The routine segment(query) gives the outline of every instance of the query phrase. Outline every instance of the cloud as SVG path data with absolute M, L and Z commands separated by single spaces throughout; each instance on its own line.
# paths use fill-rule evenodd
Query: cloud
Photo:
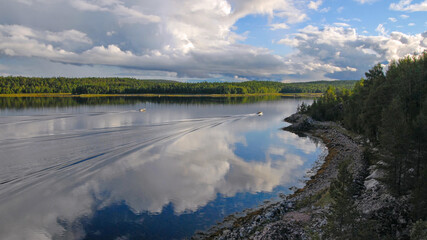
M 303 21 L 307 19 L 307 15 L 299 8 L 295 7 L 294 1 L 284 0 L 229 0 L 231 5 L 235 10 L 232 14 L 232 16 L 239 19 L 250 14 L 263 14 L 268 15 L 272 17 L 276 17 L 285 18 L 287 23 L 298 23 Z
M 169 45 L 159 50 L 145 51 L 145 54 L 138 55 L 115 44 L 95 46 L 81 52 L 66 51 L 59 45 L 55 46 L 47 41 L 56 41 L 62 36 L 67 36 L 71 34 L 53 33 L 43 38 L 37 38 L 37 34 L 33 34 L 35 31 L 27 27 L 19 26 L 1 26 L 6 30 L 0 37 L 0 51 L 7 56 L 22 56 L 44 58 L 60 63 L 117 66 L 142 70 L 161 71 L 176 73 L 178 77 L 210 77 L 214 75 L 236 75 L 243 78 L 254 77 L 269 77 L 273 75 L 296 74 L 305 74 L 305 71 L 313 71 L 319 74 L 343 71 L 349 71 L 347 67 L 337 67 L 330 64 L 312 63 L 305 65 L 297 62 L 293 62 L 283 57 L 271 54 L 269 50 L 245 45 L 226 42 L 219 46 L 199 46 L 191 41 L 187 41 L 187 44 L 179 47 L 173 47 Z
M 402 14 L 402 15 L 399 16 L 403 19 L 406 19 L 410 17 L 407 15 Z
M 309 25 L 290 37 L 280 40 L 279 43 L 291 46 L 299 50 L 293 56 L 296 61 L 302 62 L 309 66 L 316 66 L 316 64 L 321 64 L 325 72 L 332 71 L 337 71 L 335 74 L 326 74 L 331 77 L 341 74 L 335 68 L 339 68 L 344 74 L 347 71 L 354 71 L 360 76 L 370 67 L 376 63 L 400 58 L 407 55 L 416 52 L 421 52 L 426 48 L 425 43 L 427 34 L 421 34 L 409 35 L 398 32 L 393 32 L 387 35 L 383 26 L 379 25 L 377 29 L 382 34 L 378 36 L 371 36 L 359 35 L 355 28 L 326 26 L 322 29 Z
M 346 23 L 342 23 L 338 22 L 333 24 L 336 26 L 341 27 L 350 27 L 350 25 Z
M 270 24 L 271 29 L 270 27 L 270 29 L 274 31 L 274 30 L 283 29 L 288 29 L 289 27 L 287 24 L 283 23 L 278 23 L 274 24 Z
M 180 77 L 199 78 L 207 78 L 218 75 L 257 78 L 283 74 L 294 71 L 289 67 L 281 56 L 275 55 L 268 49 L 241 44 L 246 38 L 248 33 L 236 33 L 235 23 L 246 16 L 256 14 L 265 15 L 278 22 L 271 25 L 271 30 L 286 29 L 291 24 L 298 23 L 307 19 L 306 8 L 298 5 L 289 0 L 243 0 L 217 0 L 213 1 L 203 0 L 172 1 L 164 0 L 160 3 L 153 0 L 149 0 L 142 3 L 130 0 L 86 0 L 66 1 L 26 0 L 11 3 L 0 10 L 0 19 L 8 14 L 7 8 L 18 10 L 20 15 L 28 16 L 30 11 L 32 17 L 22 19 L 19 25 L 2 25 L 0 48 L 0 52 L 9 57 L 25 57 L 40 58 L 59 63 L 71 64 L 104 65 L 144 71 L 163 71 Z M 49 19 L 44 20 L 47 8 L 49 12 L 63 16 L 63 21 L 54 22 Z M 73 26 L 65 30 L 63 25 Z M 39 21 L 32 21 L 35 17 Z
M 379 1 L 377 0 L 353 0 L 362 4 L 368 3 L 372 3 L 376 1 Z
M 323 0 L 319 0 L 317 1 L 310 1 L 308 5 L 308 7 L 309 9 L 318 10 L 318 9 L 322 4 Z
M 54 47 L 52 42 L 56 43 L 64 36 L 74 35 L 66 32 L 53 33 L 33 31 L 32 29 L 26 27 L 13 25 L 11 26 L 0 25 L 0 53 L 10 56 L 40 57 L 54 59 L 67 56 L 69 57 L 76 54 L 65 50 L 59 47 Z M 73 39 L 63 39 L 67 42 L 73 42 Z M 51 43 L 41 43 L 39 40 L 45 41 Z M 64 45 L 62 41 L 59 45 Z
M 307 12 L 310 8 L 322 12 L 321 6 L 322 1 L 315 0 L 304 3 L 288 0 L 188 0 L 184 1 L 170 0 L 148 0 L 143 3 L 131 0 L 78 0 L 74 1 L 62 0 L 55 1 L 43 0 L 24 0 L 11 2 L 0 8 L 0 19 L 2 23 L 0 31 L 0 52 L 12 65 L 13 59 L 21 57 L 19 61 L 15 61 L 15 69 L 25 69 L 30 76 L 30 68 L 38 69 L 37 61 L 47 66 L 50 61 L 56 68 L 60 62 L 64 64 L 60 69 L 74 69 L 78 65 L 94 66 L 98 69 L 106 65 L 118 73 L 135 72 L 139 78 L 143 72 L 162 73 L 158 76 L 175 76 L 175 78 L 232 78 L 236 76 L 246 79 L 259 79 L 272 80 L 292 78 L 296 80 L 301 78 L 328 79 L 331 74 L 352 74 L 352 78 L 358 78 L 364 73 L 354 72 L 355 67 L 324 61 L 319 62 L 317 56 L 301 56 L 302 64 L 294 59 L 299 50 L 289 56 L 279 55 L 269 49 L 245 44 L 245 40 L 252 37 L 249 31 L 244 32 L 238 31 L 236 23 L 252 15 L 262 15 L 268 17 L 270 30 L 292 29 L 293 25 L 308 20 Z M 348 21 L 360 21 L 360 19 L 343 19 L 335 26 L 349 28 Z M 22 57 L 31 58 L 33 66 L 26 66 Z M 292 41 L 292 36 L 285 36 L 281 43 Z M 52 75 L 54 71 L 46 71 L 45 75 Z M 61 19 L 61 21 L 52 21 L 52 19 Z M 11 24 L 8 19 L 14 19 Z
M 337 18 L 337 20 L 344 22 L 348 22 L 352 21 L 361 22 L 362 20 L 358 18 L 347 19 L 345 18 Z
M 32 50 L 28 47 L 38 45 L 35 49 L 43 48 L 45 47 L 48 52 L 53 51 L 56 46 L 58 53 L 64 53 L 64 51 L 69 50 L 73 51 L 92 44 L 92 40 L 84 33 L 74 29 L 57 32 L 45 31 L 31 29 L 31 28 L 19 25 L 0 25 L 0 38 L 2 41 L 1 45 L 8 45 L 12 47 L 8 49 L 3 49 L 4 51 L 15 52 L 18 56 L 21 52 L 28 51 L 29 54 Z M 17 48 L 14 50 L 12 45 L 21 46 L 22 49 Z M 25 46 L 27 42 L 28 46 Z
M 424 0 L 424 1 L 420 3 L 412 4 L 412 0 L 400 0 L 400 2 L 398 3 L 391 3 L 389 7 L 392 10 L 399 11 L 414 12 L 423 11 L 427 11 L 427 0 Z
M 310 1 L 308 5 L 308 9 L 311 9 L 317 11 L 321 13 L 325 13 L 329 12 L 330 8 L 331 7 L 328 7 L 320 9 L 318 8 L 322 5 L 323 1 L 324 0 L 319 0 L 317 1 Z
M 397 19 L 392 17 L 389 17 L 388 20 L 392 22 L 397 22 Z
M 76 0 L 70 2 L 71 6 L 72 6 L 79 10 L 85 11 L 89 11 L 110 12 L 117 16 L 121 19 L 121 22 L 132 23 L 141 23 L 158 22 L 162 21 L 160 17 L 155 15 L 147 15 L 139 11 L 137 7 L 126 7 L 122 1 L 116 0 L 105 0 L 101 1 L 91 0 Z
M 117 33 L 114 31 L 108 31 L 106 34 L 107 36 L 111 36 Z
M 375 30 L 377 32 L 382 35 L 387 35 L 387 32 L 384 27 L 383 24 L 379 24 Z
M 329 12 L 331 8 L 329 7 L 325 8 L 323 8 L 318 11 L 321 13 L 325 13 Z

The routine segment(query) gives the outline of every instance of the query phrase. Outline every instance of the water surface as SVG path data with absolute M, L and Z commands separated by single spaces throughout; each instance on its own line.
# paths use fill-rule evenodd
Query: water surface
M 190 236 L 197 230 L 203 230 L 234 212 L 257 206 L 265 200 L 277 197 L 278 193 L 288 193 L 291 186 L 301 186 L 301 180 L 324 149 L 306 138 L 281 130 L 286 124 L 281 120 L 295 111 L 297 106 L 303 100 L 288 98 L 253 99 L 117 98 L 89 99 L 39 98 L 17 99 L 9 98 L 0 100 L 0 239 L 179 239 Z M 255 115 L 259 111 L 265 112 L 262 117 Z M 139 112 L 138 108 L 147 108 L 146 112 Z

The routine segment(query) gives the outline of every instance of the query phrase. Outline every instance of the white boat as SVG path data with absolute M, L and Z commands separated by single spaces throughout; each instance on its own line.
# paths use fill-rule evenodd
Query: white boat
M 145 112 L 147 110 L 144 108 L 140 109 L 139 108 L 139 112 Z
M 263 114 L 263 112 L 258 112 L 257 114 L 258 116 L 262 116 Z

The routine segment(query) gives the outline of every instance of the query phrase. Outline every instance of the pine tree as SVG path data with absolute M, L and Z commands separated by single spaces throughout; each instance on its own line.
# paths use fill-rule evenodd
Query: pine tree
M 330 188 L 330 194 L 333 201 L 332 205 L 330 207 L 330 212 L 327 216 L 327 223 L 325 231 L 327 238 L 340 239 L 353 239 L 357 238 L 356 221 L 359 215 L 354 206 L 353 196 L 355 191 L 352 175 L 348 170 L 349 163 L 348 159 L 340 164 L 337 179 L 332 182 Z
M 409 134 L 408 123 L 407 123 L 404 115 L 402 102 L 399 98 L 395 98 L 387 108 L 382 112 L 382 126 L 380 130 L 380 143 L 384 149 L 388 150 L 391 155 L 383 160 L 386 161 L 388 169 L 388 181 L 397 194 L 397 195 L 401 195 L 406 188 L 407 182 L 406 174 L 408 173 L 408 152 Z

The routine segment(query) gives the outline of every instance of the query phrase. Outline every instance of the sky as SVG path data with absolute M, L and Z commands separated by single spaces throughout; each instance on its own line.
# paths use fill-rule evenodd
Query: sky
M 141 79 L 166 79 L 184 81 L 232 81 L 263 80 L 287 82 L 360 79 L 376 63 L 386 64 L 395 59 L 419 53 L 427 49 L 427 0 L 317 0 L 313 1 L 301 0 L 0 0 L 0 76 L 69 77 L 131 77 Z

